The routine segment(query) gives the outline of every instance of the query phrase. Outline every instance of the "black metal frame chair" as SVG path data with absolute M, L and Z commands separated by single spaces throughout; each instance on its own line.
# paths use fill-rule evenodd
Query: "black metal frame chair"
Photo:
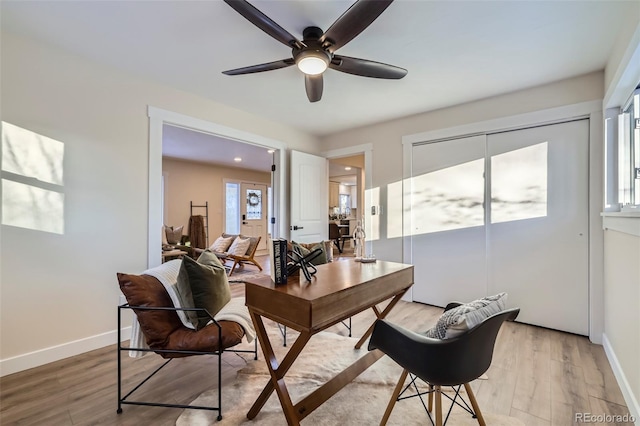
M 442 395 L 451 400 L 451 405 L 444 420 L 445 425 L 455 404 L 459 405 L 477 419 L 480 426 L 485 426 L 485 422 L 469 383 L 484 374 L 490 366 L 498 331 L 505 320 L 514 320 L 519 313 L 519 308 L 503 311 L 487 318 L 475 327 L 454 338 L 439 340 L 426 337 L 384 320 L 377 320 L 369 344 L 369 350 L 378 349 L 388 355 L 404 369 L 396 386 L 380 424 L 385 426 L 397 400 L 419 397 L 428 414 L 431 423 L 437 426 L 443 426 Z M 428 384 L 428 390 L 420 391 L 415 382 L 417 377 Z M 451 386 L 455 392 L 453 397 L 442 392 L 441 386 Z M 436 403 L 435 424 L 431 415 L 434 394 Z M 471 406 L 464 400 L 460 392 L 463 385 Z M 445 311 L 460 305 L 459 303 L 449 303 Z M 401 396 L 411 388 L 415 393 L 408 396 Z M 428 408 L 422 397 L 428 394 Z M 408 385 L 404 386 L 408 374 L 411 380 Z
M 254 350 L 226 349 L 222 347 L 222 329 L 220 325 L 206 309 L 200 308 L 151 307 L 147 306 L 131 306 L 127 303 L 118 306 L 118 358 L 117 362 L 118 368 L 118 403 L 117 414 L 122 413 L 122 405 L 135 405 L 165 407 L 188 409 L 198 409 L 214 411 L 218 411 L 217 421 L 222 420 L 222 402 L 221 394 L 222 384 L 221 380 L 222 358 L 223 352 L 248 353 L 254 353 L 254 360 L 258 360 L 257 353 L 257 337 L 254 341 Z M 218 369 L 217 390 L 218 388 L 218 407 L 213 407 L 179 404 L 175 404 L 141 401 L 131 401 L 127 399 L 175 358 L 169 358 L 161 365 L 139 383 L 131 390 L 126 395 L 122 396 L 122 362 L 121 357 L 123 351 L 150 352 L 154 352 L 160 354 L 181 354 L 185 356 L 198 355 L 214 355 L 218 357 L 217 365 Z M 137 310 L 158 311 L 162 310 L 169 311 L 194 311 L 206 313 L 214 323 L 207 327 L 216 326 L 218 329 L 218 336 L 219 348 L 210 351 L 137 348 L 129 346 L 123 346 L 121 337 L 122 313 L 123 309 Z

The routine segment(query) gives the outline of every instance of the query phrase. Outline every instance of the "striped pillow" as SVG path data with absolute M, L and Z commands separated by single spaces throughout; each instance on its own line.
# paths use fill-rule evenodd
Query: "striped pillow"
M 434 327 L 428 330 L 425 334 L 428 337 L 438 339 L 447 339 L 456 337 L 473 328 L 479 324 L 485 319 L 504 310 L 506 305 L 507 293 L 503 292 L 496 295 L 490 296 L 461 305 L 444 312 Z
M 232 243 L 234 239 L 234 237 L 226 237 L 219 236 L 210 247 L 209 249 L 214 252 L 220 253 L 224 253 L 229 247 Z

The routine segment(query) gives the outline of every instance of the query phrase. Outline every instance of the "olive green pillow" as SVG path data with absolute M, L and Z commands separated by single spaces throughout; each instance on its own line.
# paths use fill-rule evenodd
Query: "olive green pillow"
M 183 258 L 177 280 L 177 291 L 184 307 L 205 308 L 213 317 L 231 300 L 231 293 L 225 268 L 212 251 L 205 250 L 196 261 L 187 256 Z M 187 311 L 187 316 L 196 329 L 202 329 L 211 319 L 205 312 Z M 188 306 L 191 301 L 192 306 Z
M 321 249 L 321 253 L 316 256 L 310 263 L 317 266 L 323 264 L 328 263 L 328 259 L 325 245 L 323 242 L 310 244 L 305 244 L 293 242 L 292 243 L 293 246 L 298 248 L 300 253 L 304 256 L 306 256 L 313 251 L 317 249 Z

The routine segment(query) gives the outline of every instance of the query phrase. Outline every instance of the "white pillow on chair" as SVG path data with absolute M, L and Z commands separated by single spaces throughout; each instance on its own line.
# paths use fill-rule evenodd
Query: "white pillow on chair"
M 234 237 L 225 237 L 219 236 L 209 248 L 211 251 L 221 253 L 226 252 L 229 247 L 234 239 Z
M 251 242 L 250 238 L 246 238 L 237 237 L 233 242 L 229 248 L 227 252 L 232 255 L 240 256 L 244 256 L 246 254 Z

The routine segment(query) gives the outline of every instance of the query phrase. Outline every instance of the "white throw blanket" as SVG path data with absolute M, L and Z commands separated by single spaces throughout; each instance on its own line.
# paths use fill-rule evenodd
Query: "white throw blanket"
M 236 322 L 244 329 L 246 341 L 250 343 L 255 339 L 256 334 L 250 316 L 246 307 L 244 297 L 232 298 L 214 317 L 216 321 L 226 320 Z M 144 271 L 143 274 L 153 276 L 163 284 L 173 303 L 174 307 L 178 308 L 182 307 L 176 292 L 177 278 L 182 261 L 178 259 L 166 262 L 157 267 Z M 131 347 L 149 349 L 145 338 L 141 330 L 135 314 L 132 320 L 131 336 L 130 343 Z M 178 309 L 177 313 L 183 325 L 188 328 L 195 329 L 194 325 L 190 323 L 184 311 Z M 149 352 L 129 351 L 129 356 L 135 358 L 141 357 Z

